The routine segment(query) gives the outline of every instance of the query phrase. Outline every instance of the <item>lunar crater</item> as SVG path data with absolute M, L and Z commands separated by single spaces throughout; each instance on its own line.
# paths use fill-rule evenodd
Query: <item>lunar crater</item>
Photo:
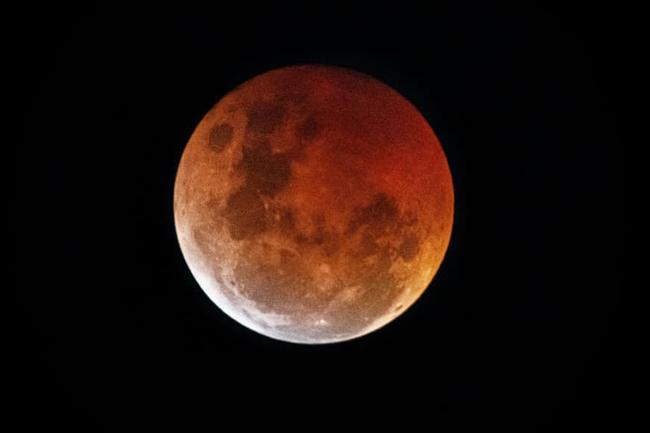
M 218 153 L 222 152 L 231 142 L 233 138 L 234 130 L 233 126 L 227 123 L 222 123 L 214 126 L 211 130 L 208 142 L 210 149 Z

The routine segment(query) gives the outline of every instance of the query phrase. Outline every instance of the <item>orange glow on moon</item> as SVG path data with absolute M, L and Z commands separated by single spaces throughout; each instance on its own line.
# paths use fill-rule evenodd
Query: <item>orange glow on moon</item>
M 198 283 L 214 303 L 235 320 L 264 335 L 285 341 L 316 344 L 348 340 L 370 333 L 393 320 L 415 302 L 431 282 L 442 261 L 450 239 L 453 220 L 454 196 L 450 171 L 442 148 L 430 125 L 410 102 L 386 85 L 366 75 L 338 67 L 307 65 L 273 70 L 249 80 L 225 96 L 202 119 L 187 144 L 178 169 L 174 194 L 174 209 L 177 234 L 184 257 Z

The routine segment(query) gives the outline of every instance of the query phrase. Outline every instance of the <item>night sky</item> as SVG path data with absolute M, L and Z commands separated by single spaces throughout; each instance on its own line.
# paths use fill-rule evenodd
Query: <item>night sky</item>
M 221 430 L 228 419 L 282 428 L 306 416 L 305 430 L 327 423 L 347 427 L 413 423 L 434 429 L 444 423 L 509 422 L 524 427 L 616 423 L 622 415 L 625 368 L 621 300 L 624 272 L 626 212 L 624 154 L 619 115 L 620 39 L 613 38 L 622 16 L 606 9 L 488 6 L 484 1 L 408 7 L 396 2 L 389 7 L 284 6 L 215 6 L 211 10 L 167 8 L 163 11 L 95 9 L 42 11 L 14 33 L 21 64 L 22 138 L 12 149 L 11 224 L 12 285 L 16 300 L 9 338 L 11 412 L 24 424 L 65 425 L 91 431 L 116 431 L 135 425 L 161 429 L 190 422 Z M 303 346 L 271 340 L 240 326 L 212 304 L 190 274 L 175 237 L 172 208 L 174 177 L 183 148 L 201 117 L 227 92 L 249 78 L 274 68 L 298 63 L 323 63 L 351 68 L 379 78 L 410 100 L 432 124 L 447 154 L 455 185 L 456 213 L 450 249 L 430 288 L 406 313 L 384 328 L 357 340 L 327 346 Z

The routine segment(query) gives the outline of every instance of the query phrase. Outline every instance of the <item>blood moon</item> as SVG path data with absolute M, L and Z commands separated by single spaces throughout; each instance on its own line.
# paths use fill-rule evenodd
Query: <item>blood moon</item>
M 200 286 L 217 306 L 238 322 L 268 337 L 296 343 L 330 343 L 356 338 L 380 328 L 405 311 L 425 291 L 442 262 L 451 236 L 454 197 L 451 175 L 444 152 L 434 132 L 419 111 L 400 94 L 376 79 L 349 69 L 319 65 L 303 65 L 277 69 L 252 78 L 223 97 L 200 121 L 185 148 L 178 169 L 174 194 L 174 211 L 177 234 L 185 260 Z

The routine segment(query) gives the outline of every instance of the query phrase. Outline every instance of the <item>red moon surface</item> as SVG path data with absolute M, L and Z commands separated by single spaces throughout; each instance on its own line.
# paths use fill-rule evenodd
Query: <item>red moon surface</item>
M 311 344 L 330 343 L 352 339 L 379 329 L 407 310 L 429 286 L 443 259 L 450 240 L 453 220 L 454 196 L 451 174 L 442 148 L 432 128 L 415 107 L 395 90 L 368 75 L 338 67 L 308 65 L 279 68 L 252 78 L 223 97 L 201 120 L 186 146 L 178 168 L 174 194 L 174 210 L 177 235 L 186 262 L 201 288 L 220 309 L 244 326 L 269 337 L 290 342 Z

